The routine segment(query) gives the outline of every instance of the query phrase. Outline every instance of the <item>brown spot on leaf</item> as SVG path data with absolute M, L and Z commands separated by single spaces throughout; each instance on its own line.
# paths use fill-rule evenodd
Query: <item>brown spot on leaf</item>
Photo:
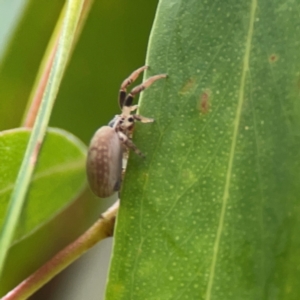
M 269 57 L 269 62 L 272 63 L 276 62 L 279 58 L 278 55 L 274 54 L 271 54 Z
M 207 89 L 202 92 L 198 101 L 198 105 L 197 105 L 198 110 L 200 110 L 202 114 L 205 114 L 209 112 L 210 107 L 210 103 L 211 91 L 208 89 Z
M 193 88 L 196 82 L 196 78 L 191 77 L 190 79 L 185 82 L 179 92 L 180 94 L 184 94 L 188 92 L 189 90 Z

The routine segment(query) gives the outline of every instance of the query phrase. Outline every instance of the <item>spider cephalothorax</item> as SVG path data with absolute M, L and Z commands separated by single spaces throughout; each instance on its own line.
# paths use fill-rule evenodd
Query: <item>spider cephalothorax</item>
M 134 127 L 135 120 L 139 120 L 140 116 L 130 113 L 134 111 L 139 107 L 136 105 L 133 106 L 125 106 L 122 108 L 122 112 L 120 115 L 116 115 L 113 120 L 110 121 L 109 125 L 117 131 L 120 131 L 127 135 L 131 134 Z M 148 122 L 152 122 L 155 120 L 151 119 L 147 119 L 150 121 Z
M 144 66 L 136 70 L 126 79 L 122 83 L 119 94 L 119 104 L 122 111 L 121 115 L 117 115 L 111 120 L 109 124 L 98 129 L 91 140 L 88 152 L 86 167 L 88 180 L 92 191 L 99 197 L 104 198 L 111 196 L 115 192 L 120 190 L 122 179 L 122 161 L 124 148 L 131 149 L 140 156 L 144 156 L 138 148 L 134 144 L 131 139 L 131 135 L 135 121 L 139 121 L 143 123 L 149 123 L 154 121 L 154 119 L 144 117 L 133 113 L 139 106 L 132 104 L 134 96 L 149 86 L 158 79 L 167 77 L 163 74 L 150 77 L 145 82 L 131 90 L 127 95 L 126 89 L 138 76 L 138 75 L 148 67 Z

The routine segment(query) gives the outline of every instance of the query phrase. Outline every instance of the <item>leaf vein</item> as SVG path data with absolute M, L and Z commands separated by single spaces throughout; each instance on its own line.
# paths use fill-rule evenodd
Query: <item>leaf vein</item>
M 246 41 L 241 80 L 240 85 L 236 115 L 233 128 L 233 133 L 228 165 L 225 184 L 224 189 L 222 200 L 222 205 L 221 209 L 220 216 L 216 237 L 213 248 L 213 254 L 210 269 L 208 282 L 205 299 L 210 300 L 211 299 L 212 289 L 215 277 L 215 273 L 221 238 L 224 224 L 225 220 L 225 216 L 227 204 L 229 197 L 229 190 L 231 182 L 233 164 L 235 151 L 237 142 L 239 123 L 240 123 L 242 107 L 244 102 L 245 85 L 246 81 L 246 76 L 249 70 L 249 64 L 253 32 L 254 24 L 254 19 L 257 6 L 257 0 L 252 0 L 251 4 L 249 26 Z
M 32 183 L 40 179 L 57 174 L 68 173 L 66 172 L 73 171 L 83 169 L 84 163 L 85 162 L 81 159 L 79 160 L 70 162 L 59 165 L 54 166 L 44 171 L 37 172 L 37 173 L 33 175 L 31 182 Z M 10 183 L 5 187 L 1 189 L 0 190 L 0 196 L 9 192 L 13 189 L 14 185 L 14 183 Z

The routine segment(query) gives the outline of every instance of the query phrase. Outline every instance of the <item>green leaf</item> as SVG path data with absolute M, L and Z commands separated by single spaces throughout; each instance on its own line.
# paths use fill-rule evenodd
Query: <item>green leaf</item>
M 18 240 L 25 237 L 59 212 L 64 208 L 79 195 L 85 185 L 85 158 L 86 148 L 84 144 L 70 133 L 60 129 L 49 129 L 43 146 L 27 197 L 25 208 L 18 226 L 14 241 Z M 15 129 L 0 133 L 0 155 L 1 159 L 0 172 L 2 175 L 0 179 L 0 227 L 2 226 L 11 192 L 29 139 L 30 131 L 25 129 Z
M 300 104 L 299 84 L 300 80 L 300 25 L 298 1 L 201 1 L 161 0 L 159 6 L 150 41 L 147 63 L 151 68 L 147 76 L 166 72 L 170 77 L 164 82 L 158 82 L 143 95 L 140 107 L 140 114 L 155 118 L 156 123 L 137 125 L 133 142 L 147 155 L 145 161 L 131 153 L 121 198 L 121 208 L 118 216 L 113 257 L 105 299 L 203 299 L 207 300 L 222 299 L 300 299 L 300 289 L 298 284 L 300 259 L 299 255 L 300 171 Z

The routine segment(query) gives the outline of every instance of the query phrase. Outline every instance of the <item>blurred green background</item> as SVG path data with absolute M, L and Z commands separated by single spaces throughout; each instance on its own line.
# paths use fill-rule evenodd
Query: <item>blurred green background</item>
M 113 116 L 119 112 L 117 97 L 120 84 L 133 70 L 144 64 L 148 40 L 158 0 L 111 1 L 105 0 L 94 2 L 66 72 L 53 112 L 50 123 L 51 127 L 59 127 L 70 131 L 87 144 L 97 128 L 108 123 Z M 48 1 L 0 0 L 0 75 L 0 130 L 19 127 L 25 110 L 30 92 L 42 58 L 64 2 L 57 0 Z M 87 192 L 84 196 L 74 202 L 68 209 L 38 231 L 26 241 L 22 241 L 23 245 L 14 245 L 12 252 L 18 252 L 15 257 L 30 255 L 30 246 L 38 243 L 42 236 L 51 232 L 53 236 L 49 252 L 44 248 L 40 256 L 35 257 L 36 264 L 45 260 L 81 233 L 96 219 L 99 214 L 109 203 L 101 203 Z M 102 271 L 105 277 L 110 249 L 110 242 L 105 242 L 97 251 L 93 250 L 95 256 L 99 257 L 101 251 L 107 255 L 102 259 L 104 264 L 103 268 L 92 259 L 84 258 L 85 261 L 91 261 L 91 266 L 83 267 L 83 261 L 76 263 L 81 267 L 72 266 L 68 273 L 68 269 L 31 299 L 76 299 L 74 294 L 68 295 L 66 282 L 70 282 L 69 275 L 76 277 L 80 284 L 95 282 L 88 279 L 89 271 L 96 280 L 95 290 L 91 291 L 91 286 L 86 288 L 94 294 L 85 297 L 88 299 L 99 299 L 105 282 L 104 277 L 100 284 L 100 274 L 95 275 L 92 266 L 96 267 L 98 273 Z M 17 281 L 31 273 L 34 263 L 26 271 L 16 268 L 13 254 L 11 254 L 7 269 L 11 272 L 9 276 Z M 70 290 L 74 290 L 74 284 L 69 284 Z M 82 299 L 82 294 L 77 293 L 78 299 Z M 83 286 L 79 289 L 87 293 Z M 59 296 L 63 290 L 66 294 Z M 27 252 L 22 254 L 22 249 Z M 13 280 L 8 282 L 13 285 Z
M 127 1 L 95 1 L 93 5 L 65 75 L 55 106 L 51 120 L 51 126 L 64 128 L 75 134 L 87 143 L 95 130 L 100 126 L 108 122 L 119 110 L 117 103 L 118 90 L 122 81 L 131 71 L 144 64 L 148 39 L 156 8 L 157 0 L 144 1 L 140 0 Z M 38 67 L 64 1 L 53 1 L 49 2 L 33 1 L 27 1 L 23 14 L 10 42 L 6 47 L 6 52 L 0 62 L 0 114 L 0 130 L 7 129 L 19 126 Z M 6 21 L 2 18 L 1 25 L 5 25 Z

